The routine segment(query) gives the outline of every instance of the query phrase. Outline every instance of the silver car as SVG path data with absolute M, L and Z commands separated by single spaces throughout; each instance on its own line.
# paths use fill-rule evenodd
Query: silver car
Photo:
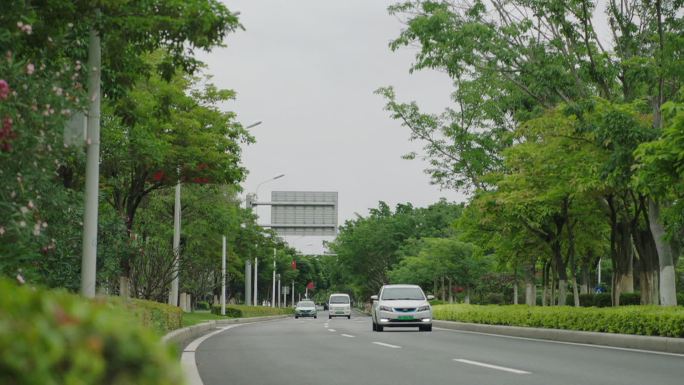
M 418 327 L 420 331 L 432 331 L 432 314 L 431 307 L 428 301 L 434 298 L 433 296 L 426 296 L 420 287 L 416 285 L 385 285 L 380 289 L 380 294 L 371 296 L 374 301 L 372 309 L 372 313 L 373 331 L 381 332 L 386 327 Z
M 303 300 L 298 302 L 295 308 L 295 318 L 304 317 L 310 317 L 317 318 L 317 310 L 316 306 L 313 301 L 307 300 Z

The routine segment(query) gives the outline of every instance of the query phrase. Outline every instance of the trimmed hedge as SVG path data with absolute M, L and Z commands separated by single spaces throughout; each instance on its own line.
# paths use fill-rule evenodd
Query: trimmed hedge
M 183 312 L 180 308 L 157 302 L 137 299 L 124 299 L 120 297 L 107 297 L 103 299 L 116 307 L 127 309 L 133 316 L 139 320 L 142 325 L 154 330 L 161 335 L 167 334 L 169 332 L 182 327 L 182 316 Z
M 133 384 L 143 385 L 154 384 L 180 384 L 184 383 L 177 360 L 171 349 L 160 343 L 159 336 L 144 327 L 124 311 L 103 300 L 87 300 L 81 297 L 61 291 L 50 291 L 17 286 L 0 278 L 0 373 L 0 384 L 43 384 L 47 385 L 68 384 L 96 385 Z
M 294 308 L 276 308 L 261 306 L 231 305 L 226 305 L 226 317 L 233 318 L 245 318 L 267 316 L 281 315 L 294 314 Z M 212 305 L 212 314 L 221 315 L 221 305 Z
M 598 293 L 594 294 L 579 294 L 580 306 L 585 307 L 612 307 L 612 298 L 610 293 Z M 634 292 L 632 293 L 621 293 L 620 298 L 620 306 L 635 305 L 640 305 L 641 301 L 640 292 Z M 566 304 L 571 306 L 574 302 L 574 298 L 572 294 L 568 294 L 566 298 Z
M 532 307 L 524 305 L 491 306 L 467 305 L 440 305 L 433 308 L 433 315 L 434 319 L 474 323 L 573 330 L 672 337 L 684 337 L 684 309 L 677 307 L 639 306 L 628 306 L 612 308 L 578 308 L 566 306 L 562 307 Z

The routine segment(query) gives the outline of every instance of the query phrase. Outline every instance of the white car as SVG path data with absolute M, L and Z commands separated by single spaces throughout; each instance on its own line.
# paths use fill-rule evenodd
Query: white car
M 426 296 L 420 287 L 416 285 L 385 285 L 380 289 L 380 294 L 371 296 L 374 301 L 372 309 L 372 313 L 373 331 L 381 332 L 386 327 L 418 327 L 420 331 L 432 331 L 432 314 L 431 307 L 428 301 L 434 298 L 432 295 Z
M 336 293 L 330 295 L 328 302 L 329 318 L 341 316 L 346 317 L 349 319 L 351 318 L 351 306 L 350 297 L 348 294 L 340 293 Z

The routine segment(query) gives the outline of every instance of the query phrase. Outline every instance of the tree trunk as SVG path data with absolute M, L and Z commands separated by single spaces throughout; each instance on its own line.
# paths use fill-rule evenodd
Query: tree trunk
M 119 279 L 119 293 L 120 297 L 126 299 L 130 298 L 130 281 L 128 277 L 129 276 L 120 276 Z
M 518 283 L 519 282 L 515 281 L 513 287 L 513 304 L 516 305 L 518 304 Z
M 525 282 L 525 301 L 526 305 L 532 306 L 536 306 L 536 297 L 535 274 L 535 263 L 529 263 L 525 268 L 524 280 Z
M 445 278 L 442 274 L 441 281 L 441 300 L 445 302 L 446 300 L 445 282 Z
M 453 292 L 452 280 L 450 276 L 448 279 L 449 301 L 449 303 L 452 304 L 454 303 Z
M 577 284 L 576 271 L 575 252 L 574 227 L 578 222 L 570 220 L 567 226 L 568 242 L 568 258 L 570 266 L 573 295 L 574 306 L 579 308 L 580 304 L 579 299 L 579 294 Z
M 637 222 L 634 222 L 632 233 L 634 246 L 639 263 L 639 275 L 641 299 L 641 304 L 659 304 L 659 267 L 658 254 L 654 240 L 650 229 L 640 227 Z
M 466 285 L 466 291 L 464 301 L 465 304 L 470 304 L 470 294 L 471 290 L 470 289 L 470 285 Z
M 630 233 L 630 224 L 626 221 L 619 221 L 614 227 L 615 234 L 613 250 L 614 257 L 613 260 L 613 279 L 612 298 L 613 306 L 619 306 L 620 302 L 620 294 L 624 292 L 634 292 L 633 263 L 633 250 Z
M 549 276 L 550 264 L 548 261 L 544 263 L 543 272 L 543 279 L 542 286 L 543 284 L 542 302 L 542 306 L 549 306 Z
M 659 294 L 659 272 L 656 268 L 656 270 L 644 271 L 646 270 L 640 272 L 640 278 L 642 286 L 640 291 L 641 297 L 641 305 L 658 305 L 660 301 Z
M 561 250 L 560 239 L 553 242 L 553 251 L 555 263 L 558 279 L 558 299 L 557 304 L 560 306 L 564 306 L 566 303 L 567 289 L 567 280 L 568 282 L 566 266 L 561 254 Z
M 556 285 L 557 283 L 555 270 L 552 265 L 551 267 L 550 276 L 550 294 L 549 305 L 552 306 L 556 306 L 558 303 L 556 293 L 557 295 Z
M 665 229 L 661 220 L 659 203 L 649 198 L 649 206 L 648 213 L 649 223 L 658 254 L 660 273 L 659 285 L 660 293 L 660 304 L 663 306 L 676 306 L 677 304 L 675 281 L 675 270 L 672 249 L 669 243 L 664 239 L 665 235 Z
M 590 281 L 590 274 L 589 265 L 587 264 L 583 264 L 580 268 L 580 293 L 583 294 L 587 294 L 589 293 Z

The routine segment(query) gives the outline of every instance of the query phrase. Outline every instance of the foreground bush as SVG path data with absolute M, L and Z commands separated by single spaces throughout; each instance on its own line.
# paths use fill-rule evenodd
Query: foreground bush
M 640 306 L 627 306 L 615 308 L 576 308 L 567 306 L 561 307 L 531 307 L 524 305 L 496 306 L 461 305 L 440 305 L 433 308 L 434 319 L 474 323 L 560 329 L 642 335 L 676 337 L 684 337 L 684 309 L 677 307 Z
M 183 384 L 178 363 L 171 351 L 160 343 L 159 337 L 139 324 L 135 319 L 106 301 L 91 301 L 72 294 L 19 287 L 0 279 L 0 374 L 0 385 L 29 384 L 53 385 L 60 384 L 98 385 L 119 384 Z
M 154 330 L 161 335 L 163 335 L 171 331 L 182 327 L 182 316 L 183 312 L 180 308 L 157 302 L 137 299 L 129 299 L 125 300 L 120 297 L 107 297 L 106 301 L 117 307 L 124 308 L 132 315 L 139 320 L 142 325 Z
M 237 318 L 258 317 L 263 316 L 294 314 L 294 309 L 290 308 L 276 308 L 261 306 L 231 305 L 226 305 L 226 317 Z M 221 314 L 221 305 L 212 305 L 212 313 L 219 315 Z

